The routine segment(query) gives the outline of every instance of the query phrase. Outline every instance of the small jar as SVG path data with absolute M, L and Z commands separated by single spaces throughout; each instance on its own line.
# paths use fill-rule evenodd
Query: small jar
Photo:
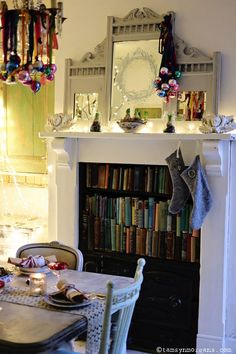
M 46 292 L 46 275 L 42 273 L 33 273 L 35 274 L 30 274 L 30 284 L 29 282 L 30 290 L 30 295 L 33 296 L 37 296 L 44 295 Z

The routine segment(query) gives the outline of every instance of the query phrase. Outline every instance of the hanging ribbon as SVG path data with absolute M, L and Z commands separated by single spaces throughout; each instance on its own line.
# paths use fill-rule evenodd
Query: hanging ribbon
M 162 59 L 159 72 L 159 76 L 155 79 L 154 84 L 158 96 L 166 98 L 166 103 L 171 98 L 176 97 L 179 86 L 176 79 L 180 78 L 181 74 L 177 66 L 176 59 L 176 55 L 174 41 L 172 31 L 172 14 L 165 16 L 163 21 L 159 24 L 160 34 L 158 52 L 162 55 Z
M 2 26 L 2 36 L 3 50 L 4 62 L 6 65 L 7 61 L 8 41 L 9 32 L 8 21 L 9 14 L 8 9 L 6 3 L 2 5 L 2 14 L 1 18 Z
M 57 8 L 52 8 L 48 9 L 38 0 L 38 6 L 34 9 L 34 2 L 31 0 L 29 5 L 29 0 L 22 0 L 22 8 L 19 9 L 16 2 L 14 3 L 15 7 L 13 10 L 8 10 L 6 2 L 1 3 L 2 42 L 3 46 L 4 65 L 0 73 L 0 78 L 8 83 L 12 83 L 17 80 L 25 85 L 30 86 L 33 92 L 37 92 L 43 84 L 54 79 L 54 74 L 56 71 L 56 65 L 52 63 L 53 49 L 58 49 L 58 45 L 56 29 L 56 23 L 63 23 L 62 14 L 62 4 Z M 17 34 L 19 26 L 21 34 L 21 42 L 20 57 L 17 52 L 18 40 Z M 46 62 L 43 64 L 44 57 L 46 51 Z
M 55 34 L 56 22 L 55 20 L 57 12 L 55 9 L 50 9 L 49 24 L 49 35 L 48 46 L 48 50 L 49 64 L 53 63 L 52 62 L 52 53 L 54 41 L 53 40 Z

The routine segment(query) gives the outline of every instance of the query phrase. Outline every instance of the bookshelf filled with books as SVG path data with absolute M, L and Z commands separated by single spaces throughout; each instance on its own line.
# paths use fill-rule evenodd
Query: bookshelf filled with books
M 168 209 L 172 194 L 172 185 L 168 167 L 163 165 L 142 165 L 111 163 L 93 163 L 80 162 L 79 170 L 79 246 L 84 256 L 84 270 L 127 276 L 133 277 L 137 258 L 142 257 L 146 258 L 146 263 L 142 288 L 133 317 L 129 334 L 129 347 L 140 350 L 155 352 L 157 342 L 161 347 L 194 348 L 196 344 L 199 286 L 200 231 L 190 229 L 189 222 L 192 206 L 190 199 L 179 214 L 169 214 Z
M 164 259 L 191 262 L 199 262 L 200 238 L 199 230 L 192 230 L 188 224 L 192 206 L 189 201 L 181 212 L 175 215 L 168 212 L 168 206 L 172 191 L 171 180 L 167 166 L 158 166 L 132 165 L 80 163 L 81 176 L 80 181 L 85 181 L 84 185 L 80 185 L 80 215 L 81 219 L 80 226 L 80 249 L 91 251 L 115 252 L 153 257 Z

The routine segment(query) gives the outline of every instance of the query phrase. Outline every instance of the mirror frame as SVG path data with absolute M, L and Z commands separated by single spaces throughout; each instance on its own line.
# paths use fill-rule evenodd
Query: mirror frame
M 104 41 L 97 45 L 93 52 L 87 52 L 78 63 L 72 61 L 72 59 L 66 59 L 65 68 L 64 113 L 69 114 L 73 113 L 74 99 L 75 93 L 90 93 L 97 92 L 99 96 L 98 99 L 98 110 L 102 115 L 102 123 L 107 124 L 110 119 L 111 100 L 112 88 L 112 73 L 113 43 L 121 41 L 159 39 L 160 30 L 159 25 L 167 14 L 173 14 L 172 15 L 172 23 L 178 68 L 182 75 L 179 81 L 180 87 L 180 91 L 206 91 L 207 95 L 206 113 L 211 113 L 218 114 L 218 107 L 220 92 L 221 52 L 214 52 L 212 58 L 205 55 L 198 49 L 194 47 L 188 47 L 184 41 L 175 34 L 175 28 L 174 24 L 175 16 L 175 12 L 169 12 L 160 16 L 152 10 L 145 7 L 141 9 L 137 8 L 132 10 L 123 18 L 108 16 L 107 21 L 107 35 Z

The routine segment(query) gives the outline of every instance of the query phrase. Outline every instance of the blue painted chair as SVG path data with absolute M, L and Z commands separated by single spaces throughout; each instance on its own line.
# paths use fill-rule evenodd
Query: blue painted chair
M 137 266 L 134 279 L 134 283 L 129 286 L 125 288 L 119 289 L 115 289 L 113 284 L 110 280 L 107 284 L 107 291 L 105 309 L 103 321 L 103 325 L 102 332 L 99 354 L 126 354 L 126 344 L 127 338 L 132 316 L 134 310 L 135 304 L 139 296 L 141 286 L 143 279 L 143 268 L 145 264 L 145 260 L 141 258 L 137 261 Z M 116 325 L 116 329 L 114 337 L 111 342 L 111 323 L 112 315 L 118 312 L 118 319 Z M 72 354 L 76 352 L 74 352 L 61 348 L 54 352 L 53 354 Z

